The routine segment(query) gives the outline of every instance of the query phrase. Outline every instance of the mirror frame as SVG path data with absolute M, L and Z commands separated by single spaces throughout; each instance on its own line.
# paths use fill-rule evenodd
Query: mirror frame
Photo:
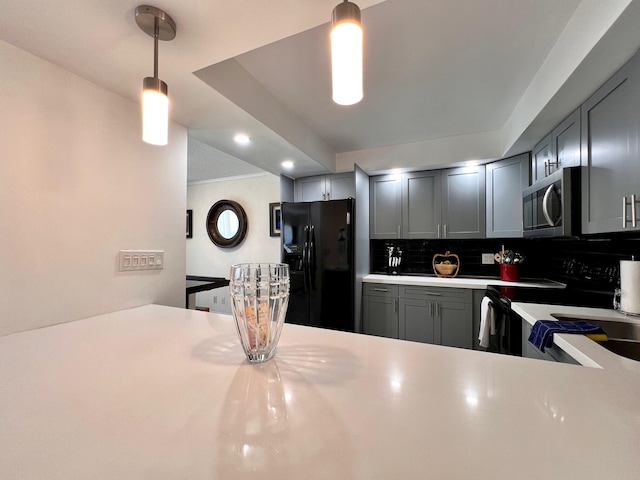
M 211 241 L 217 246 L 223 248 L 231 248 L 240 244 L 246 236 L 248 226 L 248 222 L 246 214 L 244 210 L 240 204 L 234 201 L 228 200 L 220 200 L 211 207 L 206 218 L 206 230 Z M 239 228 L 235 235 L 230 238 L 225 238 L 218 229 L 218 220 L 221 214 L 228 210 L 232 211 L 238 217 Z

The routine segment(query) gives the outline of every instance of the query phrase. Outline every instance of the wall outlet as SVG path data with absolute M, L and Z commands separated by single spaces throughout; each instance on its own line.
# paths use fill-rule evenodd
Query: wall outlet
M 482 263 L 483 265 L 490 264 L 494 264 L 494 254 L 492 253 L 482 253 Z
M 164 250 L 121 250 L 119 253 L 119 271 L 129 271 L 152 270 L 156 270 L 163 269 L 164 263 Z
M 218 297 L 214 295 L 213 298 L 213 302 L 215 305 L 218 301 Z

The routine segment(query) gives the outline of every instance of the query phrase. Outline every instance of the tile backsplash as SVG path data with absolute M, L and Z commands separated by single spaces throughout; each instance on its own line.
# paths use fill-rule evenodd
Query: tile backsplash
M 640 260 L 640 235 L 631 237 L 623 236 L 609 238 L 553 239 L 522 239 L 434 240 L 371 240 L 371 273 L 386 273 L 388 247 L 392 246 L 403 250 L 403 261 L 400 274 L 433 274 L 432 259 L 435 254 L 444 254 L 448 251 L 460 257 L 460 275 L 499 278 L 499 264 L 482 265 L 482 253 L 498 253 L 504 244 L 505 250 L 514 250 L 525 256 L 525 261 L 520 266 L 520 278 L 545 278 L 558 281 L 582 288 L 600 291 L 613 291 L 619 282 L 619 261 L 634 256 Z

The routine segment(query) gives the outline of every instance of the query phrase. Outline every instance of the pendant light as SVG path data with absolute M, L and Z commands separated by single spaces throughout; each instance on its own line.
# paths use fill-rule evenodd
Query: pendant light
M 363 97 L 363 60 L 361 16 L 359 7 L 353 3 L 345 0 L 334 8 L 332 16 L 331 43 L 332 75 L 332 96 L 335 103 L 342 105 L 351 105 L 359 102 Z
M 167 84 L 158 78 L 158 40 L 168 41 L 174 39 L 176 34 L 176 25 L 173 19 L 165 12 L 152 6 L 143 5 L 137 7 L 135 11 L 135 19 L 138 26 L 147 34 L 154 38 L 154 76 L 144 78 L 143 82 L 142 103 L 143 141 L 155 145 L 166 145 L 168 141 L 168 89 Z

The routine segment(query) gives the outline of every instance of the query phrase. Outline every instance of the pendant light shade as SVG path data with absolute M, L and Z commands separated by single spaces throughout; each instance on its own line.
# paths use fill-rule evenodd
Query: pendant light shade
M 155 145 L 166 145 L 168 142 L 168 104 L 167 87 L 166 83 L 158 79 L 151 77 L 146 77 L 143 81 L 142 104 L 143 131 L 142 136 L 144 142 Z
M 334 102 L 341 105 L 351 105 L 359 102 L 363 97 L 363 35 L 360 18 L 360 8 L 355 4 L 346 0 L 334 8 L 332 18 L 331 41 L 332 76 L 332 97 Z
M 142 104 L 142 115 L 143 131 L 142 138 L 144 142 L 155 145 L 166 145 L 168 141 L 168 89 L 167 84 L 158 78 L 158 40 L 172 40 L 176 33 L 176 25 L 172 18 L 161 10 L 154 7 L 144 5 L 136 8 L 136 22 L 143 31 L 154 38 L 154 77 L 145 77 L 143 81 Z

